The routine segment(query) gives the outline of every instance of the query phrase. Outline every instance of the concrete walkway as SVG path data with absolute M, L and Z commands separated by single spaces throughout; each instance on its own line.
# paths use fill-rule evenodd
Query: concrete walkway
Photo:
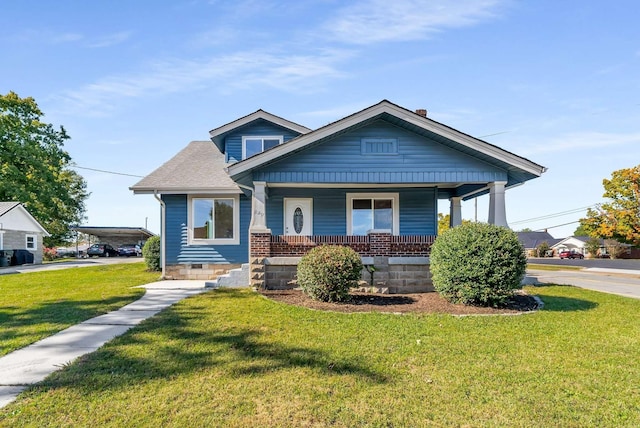
M 50 374 L 83 355 L 94 351 L 110 340 L 124 333 L 134 326 L 184 298 L 207 291 L 204 281 L 161 281 L 142 286 L 147 290 L 142 298 L 113 312 L 90 319 L 0 358 L 0 408 L 10 403 L 27 387 L 43 380 Z

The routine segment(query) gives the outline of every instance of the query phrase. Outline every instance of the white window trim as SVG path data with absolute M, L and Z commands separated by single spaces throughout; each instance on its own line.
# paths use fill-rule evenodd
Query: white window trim
M 399 193 L 346 193 L 347 203 L 346 202 L 347 217 L 347 235 L 353 235 L 352 224 L 352 201 L 355 199 L 392 199 L 392 212 L 393 230 L 390 232 L 394 235 L 399 235 Z
M 0 230 L 0 250 L 3 250 L 4 248 L 4 235 L 5 231 L 4 230 Z
M 215 195 L 194 195 L 188 197 L 188 223 L 187 227 L 188 231 L 188 245 L 239 245 L 240 241 L 240 200 L 239 195 L 217 194 Z M 194 239 L 193 234 L 194 217 L 193 202 L 195 199 L 206 199 L 210 200 L 221 199 L 233 199 L 233 232 L 234 238 L 230 239 Z
M 29 234 L 25 235 L 25 248 L 28 250 L 37 250 L 37 246 L 38 244 L 37 239 L 37 235 L 33 234 Z M 29 239 L 30 237 L 33 238 L 33 247 L 30 247 L 29 244 Z
M 279 140 L 278 146 L 279 145 L 283 143 L 283 136 L 267 136 L 257 135 L 255 136 L 243 136 L 242 139 L 242 160 L 246 159 L 246 140 L 257 139 L 262 139 L 262 148 L 261 152 L 264 151 L 264 140 L 267 139 Z

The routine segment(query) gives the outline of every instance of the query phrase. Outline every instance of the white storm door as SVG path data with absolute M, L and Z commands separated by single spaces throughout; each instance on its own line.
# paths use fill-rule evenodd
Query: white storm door
M 313 218 L 312 205 L 312 198 L 284 198 L 284 235 L 303 236 L 313 235 L 312 216 Z

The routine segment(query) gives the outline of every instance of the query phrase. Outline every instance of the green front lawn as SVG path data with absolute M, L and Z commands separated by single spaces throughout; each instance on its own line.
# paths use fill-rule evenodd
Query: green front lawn
M 581 270 L 584 268 L 580 266 L 564 265 L 555 265 L 543 264 L 527 263 L 527 269 L 539 270 L 550 271 L 555 271 L 576 270 Z
M 247 290 L 219 290 L 187 299 L 48 378 L 42 385 L 23 394 L 19 400 L 0 411 L 0 426 L 222 426 L 226 427 L 373 426 L 640 426 L 640 301 L 566 286 L 526 288 L 546 301 L 545 309 L 535 314 L 512 316 L 399 315 L 375 313 L 348 314 L 316 311 L 275 303 Z
M 141 297 L 144 293 L 144 289 L 131 287 L 158 280 L 158 273 L 146 272 L 144 263 L 75 268 L 18 274 L 0 275 L 0 356 L 44 338 L 75 324 L 119 308 Z

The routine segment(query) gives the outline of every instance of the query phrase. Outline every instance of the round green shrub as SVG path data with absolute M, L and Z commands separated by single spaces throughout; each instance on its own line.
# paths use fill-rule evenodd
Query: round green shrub
M 430 265 L 434 287 L 438 293 L 450 302 L 470 305 L 499 306 L 505 303 L 508 298 L 512 296 L 514 290 L 521 288 L 521 282 L 526 270 L 526 258 L 524 250 L 515 233 L 508 228 L 482 223 L 471 223 L 458 226 L 447 231 L 438 237 L 431 248 Z
M 161 253 L 160 249 L 161 241 L 159 236 L 153 236 L 147 240 L 143 247 L 142 252 L 148 271 L 160 271 L 161 269 L 160 259 Z
M 340 302 L 349 299 L 349 289 L 356 286 L 360 278 L 363 267 L 360 257 L 352 248 L 343 246 L 323 245 L 314 248 L 302 258 L 297 267 L 297 282 L 305 294 L 316 300 L 327 302 Z

